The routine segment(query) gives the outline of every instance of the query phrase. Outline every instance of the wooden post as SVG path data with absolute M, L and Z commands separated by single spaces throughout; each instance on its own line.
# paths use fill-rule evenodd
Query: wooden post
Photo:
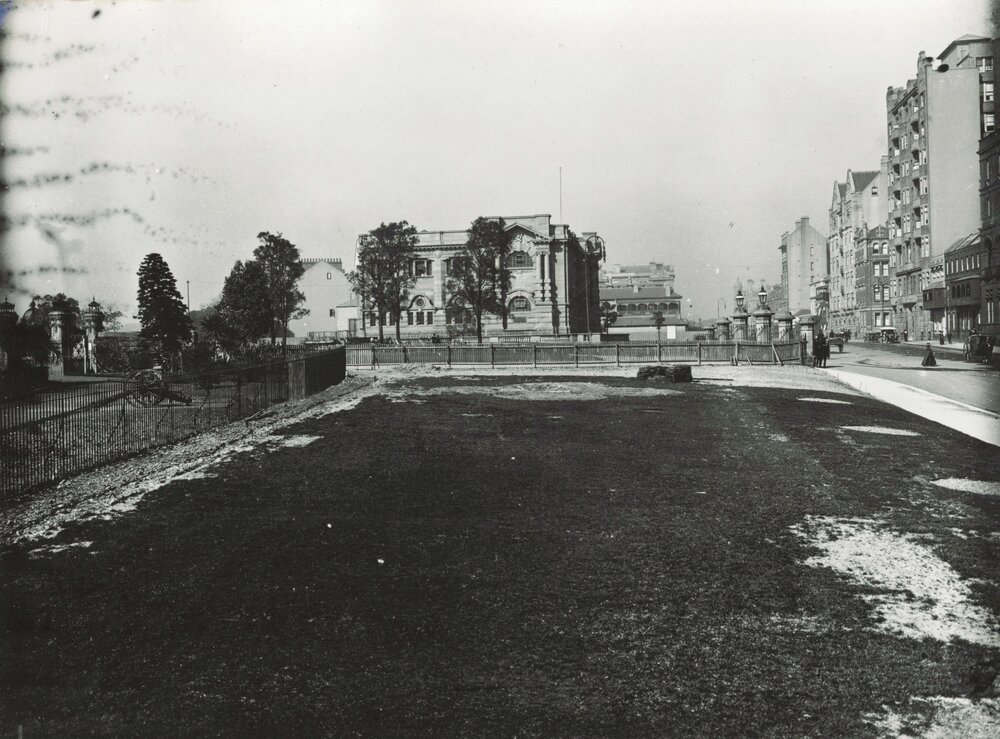
M 490 343 L 490 354 L 491 368 L 495 368 L 495 344 Z
M 447 348 L 447 364 L 450 369 L 452 362 L 452 348 L 450 342 Z
M 537 367 L 537 343 L 533 343 L 532 345 L 533 361 L 533 367 Z
M 697 344 L 697 364 L 700 366 L 702 363 L 702 345 L 700 341 Z
M 620 344 L 616 343 L 615 345 L 616 351 L 616 366 L 620 367 L 621 366 L 620 357 Z
M 579 367 L 579 343 L 574 343 L 575 366 Z

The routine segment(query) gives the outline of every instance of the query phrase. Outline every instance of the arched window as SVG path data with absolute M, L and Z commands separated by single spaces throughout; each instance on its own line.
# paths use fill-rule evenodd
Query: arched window
M 644 304 L 638 304 L 637 309 L 637 311 L 641 312 L 645 312 L 649 309 L 647 305 L 643 303 Z
M 666 311 L 670 308 L 669 307 L 667 303 L 661 303 L 656 307 L 661 311 Z
M 523 251 L 516 251 L 508 255 L 506 262 L 508 268 L 514 269 L 529 268 L 532 266 L 532 260 L 529 254 Z
M 524 297 L 519 296 L 512 299 L 509 304 L 509 312 L 523 312 L 532 310 L 529 300 Z
M 636 305 L 634 304 L 627 304 L 625 307 L 626 312 L 636 312 Z

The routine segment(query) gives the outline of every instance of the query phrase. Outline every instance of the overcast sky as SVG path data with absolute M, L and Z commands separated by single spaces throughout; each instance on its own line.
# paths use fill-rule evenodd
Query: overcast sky
M 937 56 L 951 40 L 967 33 L 989 35 L 985 0 L 783 0 L 671 2 L 438 2 L 75 2 L 19 4 L 4 17 L 4 176 L 11 188 L 2 207 L 12 223 L 2 242 L 6 269 L 17 271 L 12 297 L 23 311 L 31 294 L 58 292 L 134 309 L 137 269 L 145 253 L 161 252 L 195 309 L 215 299 L 234 260 L 250 258 L 259 231 L 282 231 L 307 257 L 334 256 L 351 267 L 356 236 L 384 221 L 405 219 L 422 230 L 465 228 L 476 216 L 549 213 L 579 231 L 596 231 L 606 238 L 609 263 L 665 262 L 676 266 L 677 290 L 692 301 L 692 314 L 713 318 L 736 278 L 777 280 L 779 236 L 805 214 L 824 235 L 833 184 L 851 170 L 877 169 L 885 143 L 885 92 L 915 75 L 918 51 Z

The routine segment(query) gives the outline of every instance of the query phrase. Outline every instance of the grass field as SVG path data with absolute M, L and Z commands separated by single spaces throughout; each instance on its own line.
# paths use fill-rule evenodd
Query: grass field
M 1000 715 L 990 687 L 1000 668 L 1000 497 L 934 486 L 942 477 L 1000 482 L 1000 455 L 991 447 L 857 394 L 720 384 L 651 385 L 627 378 L 413 378 L 390 384 L 355 407 L 283 428 L 287 443 L 260 443 L 206 471 L 211 476 L 174 482 L 148 496 L 136 511 L 111 521 L 91 520 L 67 526 L 54 540 L 8 544 L 3 551 L 4 646 L 0 734 L 34 736 L 97 734 L 156 735 L 859 736 L 929 731 L 952 720 L 990 733 Z

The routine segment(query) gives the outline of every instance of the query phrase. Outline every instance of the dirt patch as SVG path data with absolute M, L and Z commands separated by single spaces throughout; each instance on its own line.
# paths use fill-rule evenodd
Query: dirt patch
M 880 712 L 866 714 L 865 720 L 875 728 L 879 737 L 962 737 L 966 739 L 991 739 L 1000 735 L 1000 699 L 973 700 L 968 698 L 940 697 L 913 697 L 902 710 L 885 705 Z
M 899 429 L 877 426 L 840 426 L 842 430 L 866 433 L 901 436 L 919 436 L 919 433 L 903 429 Z
M 1000 482 L 977 480 L 958 478 L 945 478 L 937 480 L 930 480 L 930 483 L 947 489 L 984 495 L 1000 495 Z
M 809 516 L 805 522 L 792 528 L 793 532 L 822 552 L 805 560 L 807 566 L 829 568 L 849 578 L 863 588 L 883 591 L 862 596 L 874 606 L 879 623 L 877 628 L 913 639 L 932 638 L 941 641 L 961 640 L 992 647 L 1000 647 L 1000 630 L 995 618 L 989 610 L 973 602 L 972 591 L 951 566 L 942 560 L 927 546 L 916 542 L 916 538 L 881 529 L 876 521 L 861 519 L 839 519 Z
M 681 394 L 681 391 L 664 388 L 651 388 L 621 387 L 591 382 L 533 382 L 497 386 L 479 385 L 460 385 L 445 387 L 408 387 L 388 390 L 383 393 L 391 402 L 414 402 L 414 397 L 446 395 L 483 395 L 509 400 L 538 401 L 594 401 L 617 397 L 651 397 Z
M 807 402 L 823 403 L 834 404 L 851 405 L 850 401 L 846 401 L 828 398 L 816 397 L 800 397 L 795 400 Z

